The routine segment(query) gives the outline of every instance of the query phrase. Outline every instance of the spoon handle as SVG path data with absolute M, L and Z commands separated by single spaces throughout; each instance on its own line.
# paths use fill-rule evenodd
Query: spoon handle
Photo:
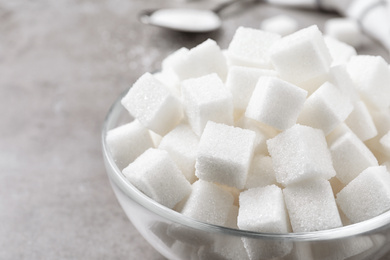
M 236 3 L 239 3 L 243 1 L 241 0 L 229 0 L 231 1 L 227 1 L 222 3 L 211 9 L 211 11 L 217 14 L 218 14 L 223 10 L 228 7 Z

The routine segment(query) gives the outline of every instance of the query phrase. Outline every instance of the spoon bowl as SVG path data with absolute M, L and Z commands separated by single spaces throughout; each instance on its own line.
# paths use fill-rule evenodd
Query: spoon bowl
M 210 10 L 186 9 L 173 8 L 171 9 L 166 9 L 146 10 L 140 13 L 139 20 L 144 24 L 157 26 L 163 28 L 169 29 L 177 31 L 186 32 L 198 33 L 215 31 L 220 28 L 222 23 L 220 18 L 217 13 Z
M 238 0 L 234 0 L 230 1 L 224 2 L 211 9 L 202 9 L 180 8 L 169 8 L 145 10 L 140 13 L 138 17 L 141 23 L 158 27 L 182 32 L 199 33 L 203 33 L 215 31 L 221 27 L 222 23 L 219 13 L 226 8 L 233 4 L 243 2 Z

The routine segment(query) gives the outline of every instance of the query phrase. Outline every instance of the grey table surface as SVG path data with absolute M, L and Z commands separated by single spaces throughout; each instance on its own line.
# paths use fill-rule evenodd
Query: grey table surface
M 199 5 L 209 7 L 216 2 L 194 1 L 187 3 L 183 1 L 143 0 L 54 0 L 18 1 L 0 0 L 0 163 L 0 259 L 149 259 L 160 260 L 164 258 L 145 241 L 128 220 L 117 202 L 109 184 L 103 164 L 100 140 L 101 127 L 106 113 L 118 95 L 130 86 L 143 72 L 159 70 L 162 58 L 182 46 L 191 48 L 208 38 L 214 38 L 222 48 L 226 48 L 236 28 L 241 25 L 259 28 L 261 20 L 284 12 L 299 21 L 300 28 L 316 23 L 322 29 L 324 21 L 334 15 L 302 10 L 289 10 L 263 4 L 246 3 L 227 10 L 222 14 L 224 21 L 223 28 L 213 33 L 197 35 L 177 33 L 140 24 L 135 16 L 141 9 L 168 6 Z M 358 53 L 380 55 L 389 60 L 387 54 L 378 44 L 366 39 Z

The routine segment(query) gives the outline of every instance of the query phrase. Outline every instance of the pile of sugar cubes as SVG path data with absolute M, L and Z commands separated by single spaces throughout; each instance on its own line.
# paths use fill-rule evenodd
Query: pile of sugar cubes
M 184 215 L 206 223 L 259 232 L 273 233 L 308 232 L 330 229 L 370 219 L 390 209 L 390 67 L 383 58 L 378 56 L 358 55 L 353 47 L 329 36 L 324 37 L 316 25 L 285 35 L 239 26 L 226 50 L 222 50 L 214 40 L 209 39 L 191 49 L 181 48 L 163 60 L 161 72 L 146 73 L 137 80 L 122 100 L 123 105 L 135 119 L 129 123 L 110 130 L 106 139 L 115 162 L 126 178 L 137 188 L 155 201 Z

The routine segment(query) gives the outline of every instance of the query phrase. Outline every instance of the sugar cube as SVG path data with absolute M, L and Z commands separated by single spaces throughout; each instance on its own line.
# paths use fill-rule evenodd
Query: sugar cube
M 237 224 L 240 229 L 259 232 L 272 233 L 286 233 L 290 231 L 290 227 L 288 222 L 288 218 L 284 202 L 282 189 L 275 185 L 269 185 L 269 186 L 253 188 L 242 192 L 241 191 L 239 200 L 240 204 Z
M 196 170 L 196 176 L 200 179 L 215 182 L 240 189 L 244 188 L 246 180 L 253 154 L 255 135 L 254 131 L 216 123 L 209 121 L 206 126 L 200 140 L 196 162 L 195 166 Z
M 280 40 L 281 36 L 277 34 L 251 28 L 245 27 L 239 27 L 236 31 L 229 45 L 227 55 L 229 60 L 232 65 L 249 66 L 263 68 L 270 68 L 269 58 L 268 54 L 271 47 L 274 43 Z
M 233 104 L 235 109 L 237 113 L 242 114 L 245 110 L 258 80 L 262 76 L 276 76 L 276 72 L 272 70 L 267 70 L 255 68 L 246 67 L 238 66 L 233 66 L 229 69 L 226 83 L 226 87 L 231 91 L 233 99 Z
M 293 231 L 296 232 L 307 232 L 323 230 L 334 228 L 343 226 L 342 224 L 330 183 L 326 180 L 320 178 L 306 181 L 287 186 L 283 191 L 285 202 L 290 219 Z
M 278 15 L 266 19 L 261 22 L 261 24 L 260 28 L 265 31 L 274 33 L 278 34 L 282 36 L 285 36 L 294 32 L 298 30 L 298 25 L 297 21 L 289 16 L 285 15 Z
M 316 25 L 311 26 L 284 37 L 279 41 L 273 45 L 270 51 L 270 59 L 275 69 L 283 79 L 296 84 L 302 83 L 326 75 L 329 71 L 332 60 L 323 38 L 322 34 Z M 297 66 L 297 62 L 299 62 L 299 66 Z
M 168 88 L 172 94 L 179 98 L 180 98 L 181 94 L 180 86 L 180 82 L 178 78 L 175 73 L 171 70 L 167 69 L 153 74 L 154 78 L 158 80 Z
M 356 49 L 355 48 L 351 46 L 332 37 L 328 36 L 324 36 L 325 43 L 329 50 L 329 52 L 333 60 L 332 65 L 338 65 L 347 63 L 350 59 L 352 57 L 357 55 Z
M 217 75 L 214 73 L 197 78 L 189 79 L 182 82 L 182 88 L 183 102 L 185 106 L 185 113 L 192 128 L 195 133 L 200 136 L 201 135 L 206 124 L 209 120 L 220 123 L 224 123 L 229 125 L 233 124 L 233 103 L 231 94 Z
M 138 157 L 135 161 L 130 164 L 122 171 L 126 178 L 137 188 L 145 194 L 157 202 L 169 208 L 173 208 L 176 204 L 186 197 L 191 191 L 191 184 L 187 181 L 169 155 L 166 151 L 152 148 L 150 148 Z
M 163 60 L 161 65 L 162 71 L 169 70 L 171 70 L 173 66 L 187 55 L 189 51 L 189 49 L 182 47 L 170 54 L 164 59 Z
M 179 99 L 169 91 L 167 87 L 149 73 L 145 73 L 136 81 L 122 100 L 122 104 L 130 113 L 133 116 L 141 122 L 144 126 L 157 133 L 163 135 L 170 131 L 175 125 L 177 125 L 183 116 L 183 112 L 181 103 Z
M 332 158 L 334 168 L 336 171 L 337 177 L 342 183 L 347 184 L 351 181 L 362 172 L 362 171 L 371 166 L 378 166 L 378 161 L 372 153 L 367 147 L 356 135 L 351 132 L 347 132 L 335 140 L 330 146 L 330 151 Z
M 370 167 L 366 169 L 361 173 L 337 194 L 336 200 L 340 208 L 351 221 L 352 223 L 356 223 L 362 221 L 372 218 L 390 209 L 390 173 L 387 171 L 385 166 L 377 166 L 373 167 Z
M 324 29 L 324 33 L 332 37 L 333 38 L 343 42 L 354 47 L 359 47 L 362 41 L 362 34 L 358 23 L 356 20 L 348 18 L 333 18 L 329 19 L 325 22 Z
M 375 124 L 373 120 L 367 107 L 363 101 L 359 101 L 354 104 L 354 109 L 347 118 L 345 122 L 354 133 L 363 141 L 365 141 L 374 137 L 378 134 Z
M 254 156 L 251 164 L 249 172 L 247 178 L 245 189 L 255 188 L 258 187 L 262 187 L 273 184 L 277 184 L 275 176 L 275 174 L 272 163 L 272 159 L 270 156 L 266 156 L 259 154 Z
M 269 139 L 275 136 L 281 132 L 277 130 L 277 129 L 254 120 L 243 116 L 235 123 L 235 126 L 242 128 L 248 129 L 254 131 L 256 135 L 254 146 L 254 152 L 255 154 L 259 154 L 268 155 L 268 152 L 266 142 Z
M 205 222 L 210 224 L 219 225 L 224 225 L 227 220 L 230 210 L 233 204 L 233 196 L 228 192 L 222 188 L 217 185 L 213 183 L 202 180 L 198 180 L 192 184 L 192 191 L 186 202 L 184 207 L 181 213 L 186 216 L 191 217 L 199 221 Z
M 169 63 L 172 69 L 176 73 L 180 80 L 183 80 L 191 78 L 200 77 L 207 74 L 215 73 L 224 81 L 226 77 L 227 71 L 227 65 L 225 57 L 222 52 L 220 48 L 215 41 L 211 39 L 207 39 L 207 40 L 203 42 L 195 47 L 189 50 L 188 52 L 184 51 L 180 53 Z
M 328 81 L 337 87 L 345 97 L 349 99 L 352 103 L 353 104 L 361 100 L 358 91 L 347 70 L 347 68 L 345 64 L 340 64 L 342 65 L 336 65 L 331 67 L 329 72 Z
M 220 258 L 224 260 L 231 259 L 249 260 L 249 257 L 247 253 L 243 243 L 240 237 L 236 236 L 228 236 L 223 235 L 219 236 L 215 236 L 215 241 L 212 245 L 208 247 L 204 246 L 201 253 L 202 257 L 201 259 L 207 260 L 212 259 L 218 259 Z M 227 220 L 224 225 L 229 228 L 233 228 L 237 229 L 238 206 L 233 205 L 230 210 L 228 216 Z
M 387 155 L 390 155 L 390 130 L 387 134 L 383 135 L 379 141 L 382 146 L 382 147 Z M 389 158 L 390 160 L 390 157 Z
M 298 123 L 320 129 L 324 131 L 325 135 L 329 134 L 333 130 L 342 122 L 343 122 L 353 110 L 353 106 L 349 99 L 335 86 L 327 81 L 321 86 L 307 99 L 305 103 L 302 111 L 298 119 Z
M 140 155 L 149 148 L 153 147 L 153 142 L 150 136 L 149 132 L 145 127 L 140 124 L 138 120 L 134 120 L 133 122 L 122 125 L 111 130 L 107 132 L 106 141 L 113 158 L 117 166 L 121 170 L 127 166 L 132 162 Z
M 288 217 L 284 202 L 282 190 L 278 187 L 274 185 L 269 185 L 269 186 L 250 189 L 240 193 L 240 204 L 237 222 L 239 229 L 267 233 L 288 233 L 291 229 L 289 224 Z M 292 250 L 292 243 L 284 241 L 276 241 L 258 240 L 247 238 L 242 238 L 250 259 L 269 259 L 286 255 Z
M 347 69 L 352 79 L 358 88 L 362 98 L 368 105 L 378 109 L 387 108 L 390 106 L 390 88 L 388 87 L 390 84 L 390 72 L 388 68 L 388 64 L 386 62 L 382 57 L 378 56 L 363 55 L 359 55 L 351 58 L 347 65 Z
M 370 112 L 373 119 L 378 132 L 378 136 L 382 136 L 388 132 L 389 130 L 390 132 L 390 109 L 382 109 L 378 110 L 374 109 L 371 109 Z
M 268 149 L 273 161 L 273 165 L 277 181 L 285 186 L 294 183 L 313 178 L 319 178 L 329 179 L 334 176 L 336 173 L 332 165 L 332 161 L 330 153 L 328 149 L 325 137 L 321 130 L 297 124 L 273 138 L 268 140 L 267 143 Z
M 184 124 L 180 124 L 166 135 L 162 139 L 158 148 L 168 151 L 168 152 L 186 178 L 190 183 L 194 182 L 196 178 L 195 173 L 195 163 L 197 154 L 199 139 L 189 126 Z
M 259 79 L 253 93 L 246 110 L 245 115 L 247 117 L 263 123 L 267 124 L 280 130 L 284 130 L 294 125 L 302 109 L 308 92 L 294 85 L 280 79 L 273 77 L 268 77 L 264 76 Z

